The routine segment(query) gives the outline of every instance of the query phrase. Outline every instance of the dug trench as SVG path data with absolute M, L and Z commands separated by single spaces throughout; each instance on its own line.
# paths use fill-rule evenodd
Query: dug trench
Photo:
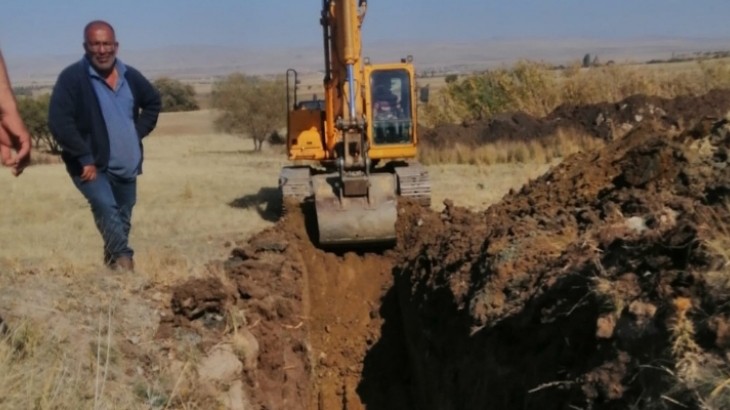
M 215 355 L 208 354 L 201 365 L 205 369 L 217 363 L 240 362 L 228 372 L 218 372 L 206 386 L 212 395 L 218 394 L 240 378 L 243 388 L 243 409 L 355 409 L 360 408 L 405 409 L 412 408 L 408 389 L 409 367 L 400 327 L 392 274 L 398 249 L 369 253 L 340 255 L 316 249 L 311 239 L 311 220 L 303 217 L 308 211 L 306 203 L 304 209 L 289 205 L 287 214 L 272 228 L 262 232 L 233 251 L 229 260 L 218 263 L 216 271 L 224 274 L 192 280 L 173 289 L 169 313 L 159 325 L 158 338 L 181 341 L 191 340 L 201 352 L 228 351 L 227 360 L 215 360 Z
M 543 176 L 504 196 L 503 200 L 481 212 L 469 212 L 448 201 L 441 214 L 403 202 L 399 204 L 398 247 L 379 253 L 337 255 L 319 250 L 312 243 L 301 212 L 291 212 L 274 227 L 237 246 L 229 260 L 218 263 L 211 277 L 191 280 L 171 290 L 170 310 L 159 325 L 158 338 L 171 340 L 170 356 L 174 358 L 181 341 L 192 343 L 202 354 L 193 386 L 208 390 L 235 409 L 424 409 L 595 409 L 717 409 L 730 407 L 730 392 L 722 385 L 730 371 L 727 354 L 730 343 L 730 272 L 728 265 L 730 210 L 725 202 L 730 191 L 730 126 L 723 118 L 700 118 L 685 129 L 655 121 L 644 122 L 600 151 L 572 155 Z

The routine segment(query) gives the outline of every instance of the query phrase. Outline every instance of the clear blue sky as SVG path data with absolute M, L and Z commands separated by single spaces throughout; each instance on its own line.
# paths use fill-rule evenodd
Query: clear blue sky
M 322 43 L 318 22 L 321 0 L 151 0 L 95 1 L 85 0 L 0 0 L 0 46 L 8 56 L 81 53 L 82 27 L 89 20 L 99 18 L 108 20 L 115 26 L 121 47 L 138 50 L 178 45 L 212 45 L 261 48 L 294 45 L 316 45 Z M 424 39 L 446 41 L 506 37 L 592 37 L 606 38 L 660 36 L 683 37 L 727 37 L 730 45 L 730 0 L 639 0 L 516 0 L 370 0 L 364 35 L 364 41 Z

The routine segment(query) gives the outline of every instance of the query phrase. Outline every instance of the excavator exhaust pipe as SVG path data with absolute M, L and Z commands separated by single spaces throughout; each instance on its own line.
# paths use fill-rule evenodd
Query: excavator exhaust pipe
M 318 241 L 321 246 L 354 245 L 383 245 L 396 242 L 397 198 L 397 178 L 391 174 L 372 174 L 368 177 L 356 177 L 352 180 L 341 180 L 338 173 L 317 175 L 312 178 L 318 230 Z M 348 184 L 354 192 L 348 196 Z

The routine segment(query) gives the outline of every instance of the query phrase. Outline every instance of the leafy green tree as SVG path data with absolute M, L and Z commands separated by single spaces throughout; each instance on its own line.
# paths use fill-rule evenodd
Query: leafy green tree
M 61 153 L 61 147 L 52 137 L 47 123 L 50 98 L 50 94 L 44 94 L 37 97 L 32 97 L 22 96 L 17 98 L 18 109 L 23 120 L 32 138 L 34 149 L 48 152 L 57 155 Z
M 196 99 L 196 93 L 191 84 L 186 84 L 178 80 L 167 77 L 160 77 L 153 82 L 153 86 L 157 89 L 160 94 L 162 102 L 162 112 L 171 112 L 194 111 L 200 109 Z
M 220 111 L 219 115 L 214 121 L 214 125 L 217 131 L 242 136 L 251 137 L 254 141 L 254 151 L 261 151 L 263 142 L 286 124 L 287 109 L 286 104 L 286 84 L 283 76 L 270 80 L 248 76 L 242 73 L 234 73 L 214 84 L 211 96 L 212 107 Z

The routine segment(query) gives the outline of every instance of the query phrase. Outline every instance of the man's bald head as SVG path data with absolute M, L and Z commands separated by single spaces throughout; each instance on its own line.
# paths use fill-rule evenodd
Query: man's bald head
M 99 29 L 108 29 L 111 33 L 114 38 L 115 36 L 115 32 L 113 27 L 108 22 L 101 20 L 95 20 L 88 23 L 84 28 L 83 35 L 84 41 L 88 41 L 89 34 L 94 30 Z
M 84 29 L 84 47 L 88 59 L 100 74 L 107 75 L 111 72 L 114 66 L 116 53 L 118 49 L 118 45 L 113 27 L 107 22 L 100 20 L 94 20 L 87 24 Z

